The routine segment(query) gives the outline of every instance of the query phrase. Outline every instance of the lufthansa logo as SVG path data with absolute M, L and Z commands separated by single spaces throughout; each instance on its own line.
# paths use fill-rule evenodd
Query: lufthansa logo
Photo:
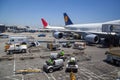
M 68 17 L 66 16 L 64 18 L 66 23 L 68 21 Z

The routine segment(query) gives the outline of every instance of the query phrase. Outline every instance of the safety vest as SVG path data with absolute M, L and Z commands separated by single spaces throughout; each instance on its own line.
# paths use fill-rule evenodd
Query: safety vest
M 64 55 L 64 51 L 61 51 L 60 54 L 61 55 L 63 56 Z
M 53 60 L 49 59 L 48 62 L 51 64 L 53 64 Z

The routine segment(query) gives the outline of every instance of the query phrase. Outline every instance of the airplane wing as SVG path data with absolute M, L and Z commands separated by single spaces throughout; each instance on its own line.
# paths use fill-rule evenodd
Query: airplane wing
M 112 35 L 116 35 L 116 33 L 112 32 L 111 33 L 109 32 L 110 33 L 104 32 L 93 32 L 89 31 L 85 32 L 87 31 L 74 30 L 69 30 L 65 29 L 67 30 L 61 30 L 60 32 L 70 33 L 71 32 L 76 33 L 81 35 L 85 35 L 94 34 L 100 36 L 102 38 L 106 37 L 106 35 L 111 34 Z
M 73 23 L 69 17 L 66 13 L 62 14 L 64 15 L 65 27 L 66 29 L 70 29 L 68 30 L 66 30 L 58 32 L 55 33 L 54 37 L 58 38 L 62 37 L 62 32 L 64 36 L 64 33 L 69 33 L 67 34 L 72 33 L 78 34 L 82 37 L 81 38 L 88 42 L 93 43 L 99 43 L 102 37 L 103 38 L 109 38 L 110 39 L 115 37 L 116 35 L 117 34 L 113 32 L 113 26 L 107 24 L 107 26 L 104 25 L 105 30 L 109 30 L 108 31 L 104 31 L 103 33 L 102 29 L 103 23 L 98 23 L 84 24 L 73 24 Z
M 63 30 L 55 32 L 54 33 L 53 37 L 54 35 L 54 37 L 59 39 L 62 38 L 65 33 L 69 33 L 67 34 L 72 33 L 74 36 L 74 32 L 75 34 L 79 34 L 83 40 L 84 39 L 86 42 L 95 43 L 99 43 L 100 39 L 103 38 L 113 37 L 117 34 L 116 33 L 112 33 L 102 32 L 88 32 L 84 31 L 70 30 Z

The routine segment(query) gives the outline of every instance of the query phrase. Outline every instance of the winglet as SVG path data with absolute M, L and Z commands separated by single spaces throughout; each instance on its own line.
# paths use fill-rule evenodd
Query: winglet
M 73 24 L 71 20 L 67 14 L 65 13 L 63 13 L 64 17 L 65 25 L 69 25 Z
M 41 19 L 42 23 L 45 29 L 47 27 L 48 25 L 47 21 L 42 18 Z

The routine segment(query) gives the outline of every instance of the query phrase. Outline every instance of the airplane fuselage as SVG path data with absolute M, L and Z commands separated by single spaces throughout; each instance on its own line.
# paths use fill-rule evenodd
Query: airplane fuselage
M 74 30 L 85 31 L 89 31 L 102 32 L 102 23 L 92 23 L 88 24 L 80 24 L 68 25 L 64 27 L 67 29 Z
M 57 30 L 62 29 L 66 29 L 64 27 L 52 26 L 48 26 L 45 28 L 50 29 L 59 29 Z

